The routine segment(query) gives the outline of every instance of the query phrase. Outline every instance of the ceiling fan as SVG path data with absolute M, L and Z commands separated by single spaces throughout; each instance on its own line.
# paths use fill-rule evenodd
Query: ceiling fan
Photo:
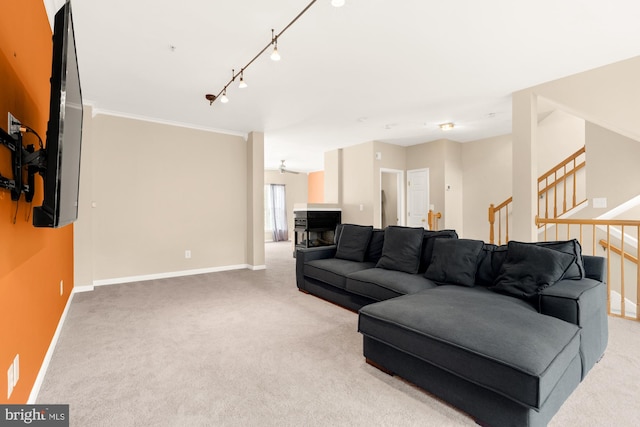
M 281 160 L 281 164 L 279 168 L 281 174 L 287 173 L 298 174 L 299 174 L 299 172 L 288 170 L 285 165 L 285 160 Z

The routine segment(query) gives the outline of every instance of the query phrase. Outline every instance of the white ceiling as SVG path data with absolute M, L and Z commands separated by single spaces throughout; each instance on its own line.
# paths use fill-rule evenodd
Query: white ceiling
M 272 27 L 279 32 L 308 4 L 310 0 L 109 0 L 72 0 L 83 98 L 98 110 L 242 134 L 257 130 L 265 133 L 265 167 L 276 169 L 284 158 L 289 169 L 306 171 L 323 170 L 323 152 L 374 140 L 407 146 L 443 138 L 464 142 L 511 132 L 511 92 L 617 61 L 640 55 L 640 3 L 636 0 L 484 0 L 348 0 L 343 8 L 333 8 L 328 0 L 319 0 L 278 41 L 282 61 L 272 62 L 267 51 L 244 74 L 249 87 L 240 91 L 235 84 L 228 89 L 229 103 L 210 106 L 203 95 L 218 92 L 230 80 L 232 68 L 239 69 L 270 41 Z M 457 128 L 445 134 L 436 125 L 452 120 Z M 62 0 L 44 0 L 49 9 Z

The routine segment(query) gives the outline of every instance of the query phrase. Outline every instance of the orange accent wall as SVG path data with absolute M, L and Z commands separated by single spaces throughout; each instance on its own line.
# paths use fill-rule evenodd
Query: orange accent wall
M 317 172 L 312 172 L 308 174 L 308 203 L 324 203 L 324 171 L 319 171 Z
M 73 287 L 73 226 L 56 229 L 38 229 L 32 226 L 31 209 L 22 196 L 19 204 L 12 202 L 9 190 L 0 190 L 0 403 L 26 403 Z M 11 112 L 23 123 L 33 128 L 45 139 L 48 118 L 51 64 L 52 34 L 43 1 L 3 0 L 0 16 L 0 126 L 7 131 L 7 113 Z M 9 400 L 7 397 L 7 371 L 17 353 L 20 357 L 20 377 Z M 12 179 L 9 149 L 0 145 L 0 174 Z M 42 199 L 42 180 L 37 176 L 33 206 L 40 206 Z M 31 134 L 24 136 L 23 143 L 37 145 L 37 139 Z M 60 280 L 64 280 L 64 295 L 60 295 Z

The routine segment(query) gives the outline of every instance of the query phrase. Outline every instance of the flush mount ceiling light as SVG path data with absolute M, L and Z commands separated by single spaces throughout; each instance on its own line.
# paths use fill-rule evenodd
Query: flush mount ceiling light
M 205 97 L 211 105 L 219 98 L 221 102 L 226 103 L 230 101 L 226 94 L 227 87 L 239 77 L 238 88 L 246 88 L 247 84 L 244 80 L 244 71 L 260 56 L 267 50 L 273 46 L 273 50 L 270 56 L 272 60 L 279 61 L 281 57 L 278 51 L 278 40 L 286 30 L 294 24 L 317 0 L 312 0 L 301 12 L 278 33 L 276 35 L 275 30 L 272 29 L 272 34 L 270 42 L 249 61 L 245 66 L 240 69 L 240 72 L 236 73 L 232 69 L 232 79 L 216 94 L 206 94 Z M 340 7 L 345 4 L 345 0 L 331 0 L 331 4 L 335 7 Z
M 448 131 L 453 129 L 455 125 L 451 122 L 447 123 L 444 123 L 439 125 L 440 129 L 444 131 Z

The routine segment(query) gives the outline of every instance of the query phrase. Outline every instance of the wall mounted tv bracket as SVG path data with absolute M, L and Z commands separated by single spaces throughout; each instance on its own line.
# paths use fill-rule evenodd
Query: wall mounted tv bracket
M 33 145 L 27 145 L 25 148 L 22 144 L 22 134 L 19 130 L 11 135 L 0 128 L 0 144 L 8 148 L 11 152 L 11 158 L 13 179 L 5 177 L 0 174 L 0 189 L 7 189 L 11 191 L 11 200 L 16 201 L 20 200 L 20 196 L 24 191 L 26 200 L 29 204 L 33 200 L 35 184 L 34 178 L 36 173 L 44 174 L 46 167 L 46 161 L 45 150 L 41 149 L 36 151 Z M 27 170 L 27 182 L 25 185 L 23 170 L 26 166 Z

